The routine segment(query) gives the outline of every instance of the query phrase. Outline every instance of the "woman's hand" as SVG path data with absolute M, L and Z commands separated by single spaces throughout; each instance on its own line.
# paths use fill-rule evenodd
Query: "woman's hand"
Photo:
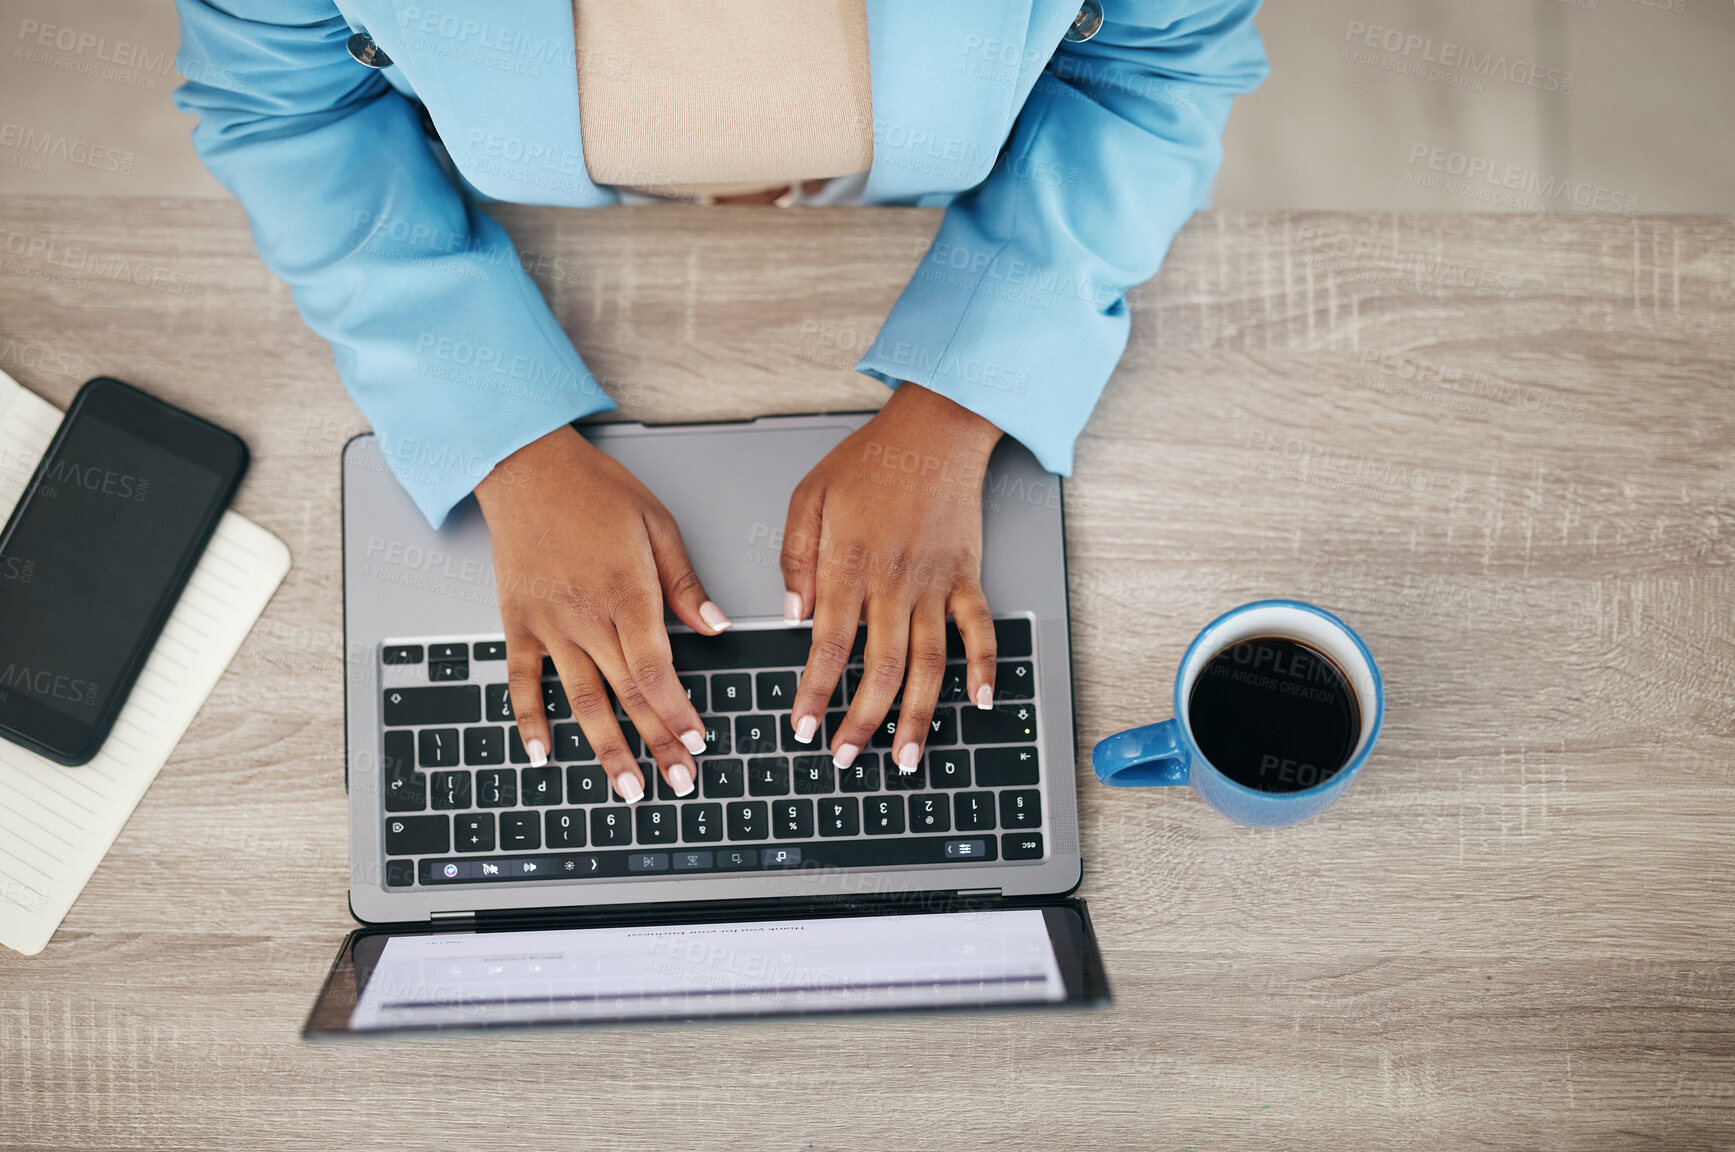
M 663 613 L 665 601 L 680 620 L 703 635 L 716 635 L 731 622 L 705 595 L 671 515 L 629 471 L 565 425 L 504 459 L 475 490 L 491 532 L 499 602 L 506 637 L 509 691 L 519 732 L 532 765 L 545 764 L 552 745 L 543 700 L 541 670 L 544 654 L 551 657 L 577 722 L 621 798 L 630 804 L 644 797 L 646 782 L 612 709 L 605 678 L 674 792 L 691 795 L 696 777 L 693 756 L 703 751 L 702 725 L 674 671 Z
M 797 738 L 806 744 L 820 727 L 827 701 L 848 661 L 860 620 L 868 622 L 863 677 L 831 742 L 835 764 L 849 767 L 886 715 L 901 685 L 904 691 L 893 746 L 893 761 L 904 773 L 916 770 L 946 669 L 946 614 L 953 616 L 963 637 L 968 661 L 967 693 L 980 708 L 992 706 L 997 641 L 980 582 L 982 527 L 981 490 L 987 461 L 1002 432 L 987 420 L 921 386 L 905 382 L 896 390 L 879 414 L 841 443 L 797 487 L 791 501 L 780 559 L 787 590 L 786 618 L 793 622 L 813 614 L 812 645 L 790 717 Z

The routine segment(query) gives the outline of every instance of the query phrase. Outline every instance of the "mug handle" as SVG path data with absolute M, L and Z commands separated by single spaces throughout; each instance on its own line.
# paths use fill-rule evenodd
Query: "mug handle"
M 1092 756 L 1093 767 L 1099 780 L 1106 785 L 1124 787 L 1185 785 L 1189 782 L 1188 753 L 1180 746 L 1178 721 L 1171 719 L 1159 723 L 1123 731 L 1102 740 L 1095 746 Z

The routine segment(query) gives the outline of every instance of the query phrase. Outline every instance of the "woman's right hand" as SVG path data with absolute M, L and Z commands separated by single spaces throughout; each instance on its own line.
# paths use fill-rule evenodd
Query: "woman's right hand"
M 727 617 L 705 594 L 670 513 L 626 468 L 589 443 L 572 426 L 562 426 L 504 459 L 475 489 L 491 533 L 500 609 L 506 638 L 509 692 L 519 732 L 532 765 L 544 764 L 552 745 L 541 686 L 543 655 L 551 657 L 576 720 L 621 798 L 632 804 L 644 796 L 647 783 L 613 713 L 605 678 L 673 791 L 684 796 L 695 790 L 695 755 L 704 751 L 701 722 L 676 675 L 664 619 L 665 601 L 676 617 L 702 635 L 715 635 L 731 626 Z

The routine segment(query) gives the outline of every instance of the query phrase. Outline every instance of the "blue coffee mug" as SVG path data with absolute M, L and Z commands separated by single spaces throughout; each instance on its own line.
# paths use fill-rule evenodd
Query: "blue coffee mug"
M 1315 606 L 1292 600 L 1263 600 L 1237 607 L 1214 620 L 1191 642 L 1174 679 L 1174 719 L 1114 734 L 1095 745 L 1092 760 L 1099 781 L 1117 787 L 1189 785 L 1218 812 L 1241 824 L 1256 827 L 1284 827 L 1316 816 L 1340 798 L 1366 762 L 1379 735 L 1384 713 L 1383 683 L 1375 661 L 1361 638 L 1338 617 Z M 1233 645 L 1267 635 L 1292 639 L 1327 655 L 1347 677 L 1358 698 L 1361 729 L 1349 760 L 1334 775 L 1315 785 L 1290 792 L 1265 792 L 1238 783 L 1213 766 L 1196 745 L 1186 709 L 1193 685 L 1214 656 Z

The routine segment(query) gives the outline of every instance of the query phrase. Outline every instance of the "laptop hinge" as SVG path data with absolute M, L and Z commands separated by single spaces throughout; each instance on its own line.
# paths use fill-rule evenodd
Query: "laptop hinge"
M 430 922 L 441 924 L 469 924 L 474 922 L 476 917 L 474 911 L 434 911 L 430 913 Z

